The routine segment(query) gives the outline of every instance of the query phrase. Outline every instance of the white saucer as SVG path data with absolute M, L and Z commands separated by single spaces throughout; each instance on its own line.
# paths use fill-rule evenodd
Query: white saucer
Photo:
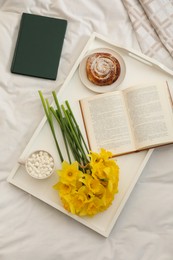
M 120 84 L 124 79 L 126 71 L 126 68 L 125 63 L 121 55 L 113 50 L 108 48 L 98 48 L 100 49 L 95 49 L 90 52 L 84 57 L 79 66 L 79 75 L 82 82 L 87 88 L 95 92 L 100 93 L 109 92 L 115 90 L 117 86 L 121 85 Z M 116 81 L 113 84 L 104 86 L 98 86 L 89 81 L 87 77 L 86 70 L 86 62 L 88 57 L 93 53 L 97 53 L 98 52 L 104 52 L 112 54 L 115 58 L 119 61 L 121 69 L 120 75 Z

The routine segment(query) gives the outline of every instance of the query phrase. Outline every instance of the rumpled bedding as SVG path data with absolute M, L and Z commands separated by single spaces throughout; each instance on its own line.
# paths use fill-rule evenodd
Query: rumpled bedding
M 129 15 L 132 24 L 138 41 L 141 49 L 143 53 L 159 61 L 164 64 L 171 69 L 173 69 L 173 9 L 173 1 L 166 0 L 133 0 L 129 1 L 127 0 L 123 0 L 123 2 Z
M 167 25 L 172 23 L 172 1 L 166 0 L 131 1 L 111 0 L 106 2 L 101 0 L 94 1 L 44 0 L 27 0 L 23 1 L 15 0 L 0 0 L 0 7 L 0 130 L 1 146 L 0 167 L 0 260 L 29 260 L 33 259 L 46 260 L 91 259 L 96 260 L 129 260 L 173 260 L 173 249 L 172 245 L 173 233 L 173 145 L 168 145 L 155 149 L 140 177 L 133 191 L 108 238 L 103 237 L 72 219 L 7 182 L 7 178 L 43 116 L 43 110 L 38 95 L 38 90 L 42 89 L 47 97 L 51 97 L 52 90 L 58 91 L 69 73 L 74 63 L 93 31 L 103 34 L 116 44 L 139 50 L 163 63 L 169 68 L 173 68 L 172 54 L 173 32 L 172 27 Z M 57 80 L 53 81 L 11 74 L 10 67 L 16 42 L 20 19 L 23 12 L 68 19 L 68 25 Z M 165 28 L 162 19 L 163 29 L 155 20 L 159 10 L 162 14 L 167 11 Z

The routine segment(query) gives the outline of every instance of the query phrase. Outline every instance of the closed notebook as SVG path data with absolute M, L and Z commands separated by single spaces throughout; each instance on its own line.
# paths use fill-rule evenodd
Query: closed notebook
M 14 73 L 31 76 L 48 79 L 55 80 L 57 76 L 58 69 L 62 50 L 65 34 L 67 26 L 67 20 L 55 18 L 23 13 L 22 16 L 16 46 L 11 67 L 11 72 Z

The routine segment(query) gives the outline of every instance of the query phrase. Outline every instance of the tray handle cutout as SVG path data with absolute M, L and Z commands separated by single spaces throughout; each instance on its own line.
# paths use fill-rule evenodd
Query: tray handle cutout
M 153 65 L 153 64 L 144 58 L 133 53 L 129 52 L 128 51 L 129 56 L 132 56 L 130 57 L 137 59 L 135 60 L 139 60 L 139 61 L 144 63 L 152 67 Z

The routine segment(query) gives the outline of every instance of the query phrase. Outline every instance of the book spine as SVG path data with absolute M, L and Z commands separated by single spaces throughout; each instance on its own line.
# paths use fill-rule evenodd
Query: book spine
M 22 34 L 22 30 L 24 21 L 24 14 L 22 14 L 22 16 L 19 29 L 18 35 L 15 48 L 12 61 L 11 68 L 11 72 L 13 72 L 15 68 L 15 62 L 18 48 L 20 40 Z

